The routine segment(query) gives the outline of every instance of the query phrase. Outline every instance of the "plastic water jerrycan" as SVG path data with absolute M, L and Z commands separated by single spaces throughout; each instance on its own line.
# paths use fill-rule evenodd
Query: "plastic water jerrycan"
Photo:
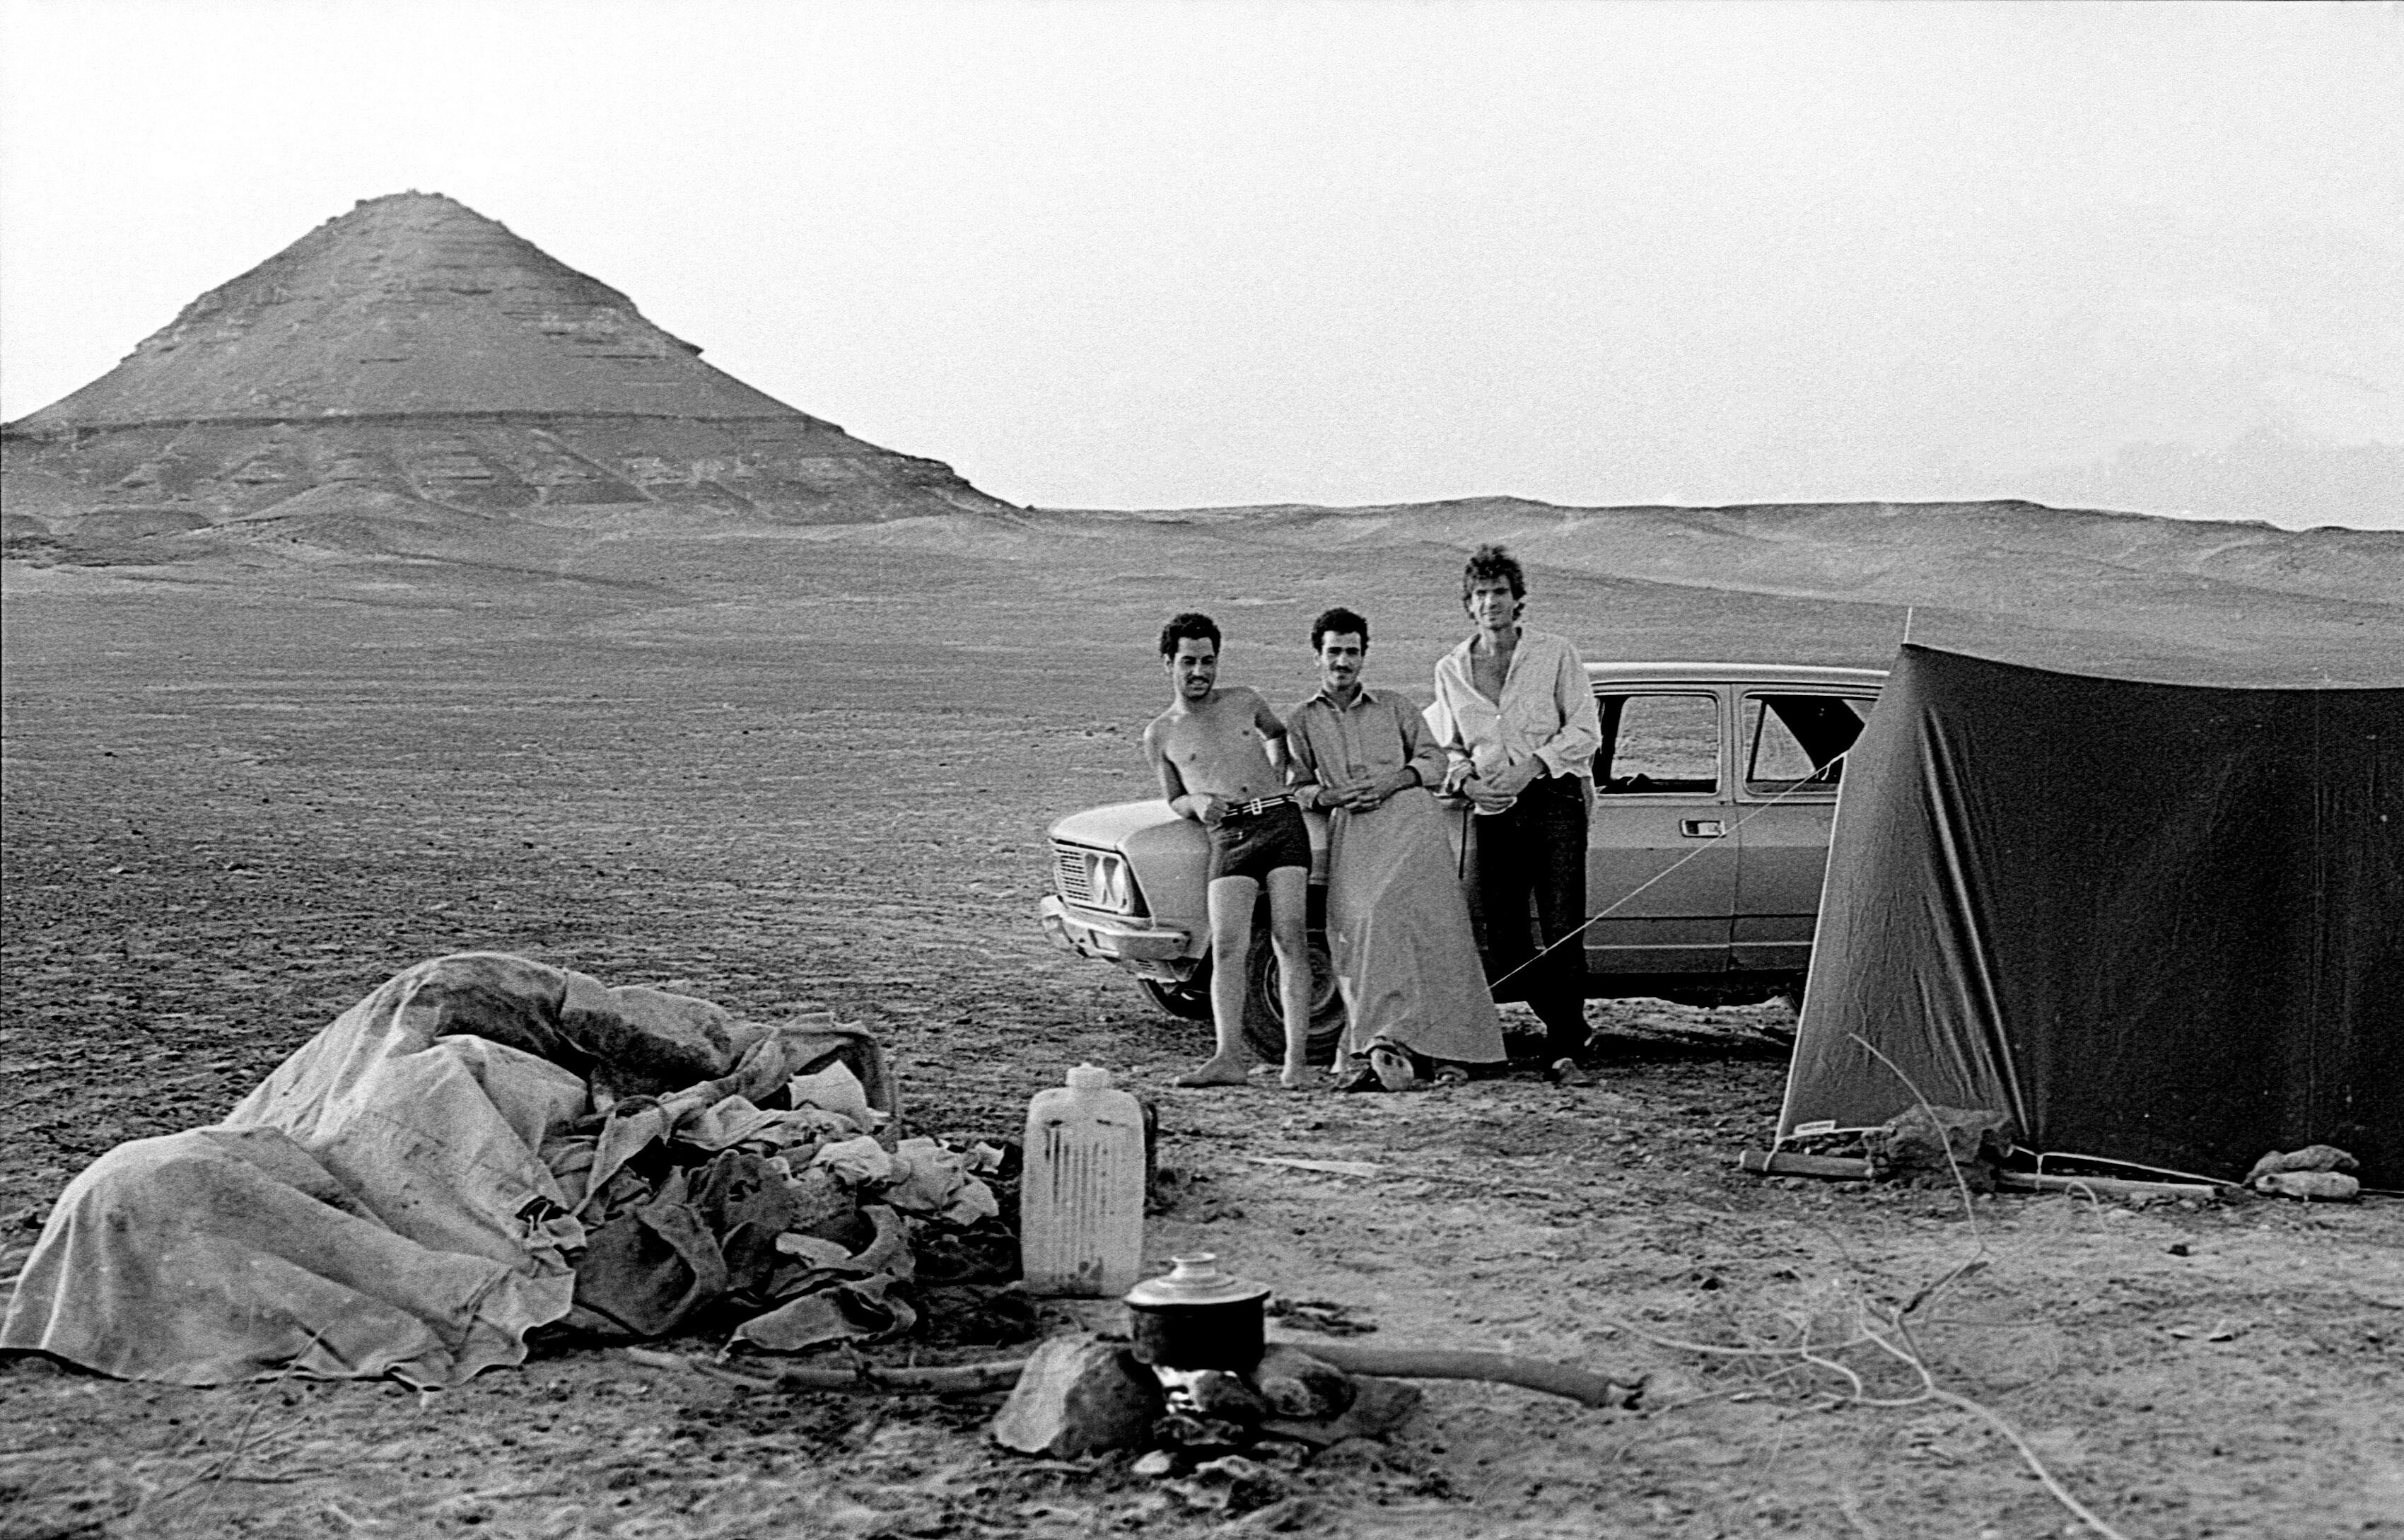
M 1033 1295 L 1118 1297 L 1133 1285 L 1141 1271 L 1146 1156 L 1142 1108 L 1134 1094 L 1112 1088 L 1111 1073 L 1098 1066 L 1084 1063 L 1068 1071 L 1066 1087 L 1046 1089 L 1031 1099 L 1025 1138 L 1021 1201 L 1021 1241 L 1025 1287 Z

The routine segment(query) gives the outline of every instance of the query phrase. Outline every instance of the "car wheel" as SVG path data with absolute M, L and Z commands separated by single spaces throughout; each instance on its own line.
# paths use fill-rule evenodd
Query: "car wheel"
M 1210 1020 L 1213 1011 L 1210 991 L 1210 974 L 1207 962 L 1186 980 L 1173 982 L 1144 978 L 1138 980 L 1144 991 L 1161 1010 L 1173 1016 L 1188 1020 Z
M 1249 960 L 1243 1028 L 1246 1043 L 1265 1061 L 1282 1064 L 1284 1057 L 1284 1031 L 1279 990 L 1281 972 L 1265 928 L 1255 931 Z M 1331 1060 L 1343 1034 L 1347 1020 L 1324 932 L 1314 931 L 1308 934 L 1308 952 L 1312 972 L 1308 1055 L 1311 1063 L 1323 1066 Z

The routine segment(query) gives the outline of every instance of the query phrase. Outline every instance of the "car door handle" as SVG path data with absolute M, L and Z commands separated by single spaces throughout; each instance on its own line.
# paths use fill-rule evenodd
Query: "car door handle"
M 1719 819 L 1682 819 L 1680 825 L 1683 836 L 1693 838 L 1717 838 L 1725 836 L 1723 821 Z

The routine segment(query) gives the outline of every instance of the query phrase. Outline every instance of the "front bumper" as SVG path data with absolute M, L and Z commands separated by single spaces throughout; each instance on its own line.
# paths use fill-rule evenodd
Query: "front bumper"
M 1139 917 L 1121 916 L 1073 905 L 1055 895 L 1042 898 L 1038 908 L 1041 925 L 1054 945 L 1077 955 L 1111 961 L 1140 976 L 1169 980 L 1181 980 L 1195 971 L 1194 938 L 1189 931 Z

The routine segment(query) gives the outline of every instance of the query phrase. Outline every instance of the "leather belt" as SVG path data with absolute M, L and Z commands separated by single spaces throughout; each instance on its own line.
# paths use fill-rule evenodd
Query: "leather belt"
M 1248 817 L 1260 815 L 1279 805 L 1292 804 L 1294 800 L 1290 792 L 1242 803 L 1230 805 L 1223 813 L 1223 817 Z

